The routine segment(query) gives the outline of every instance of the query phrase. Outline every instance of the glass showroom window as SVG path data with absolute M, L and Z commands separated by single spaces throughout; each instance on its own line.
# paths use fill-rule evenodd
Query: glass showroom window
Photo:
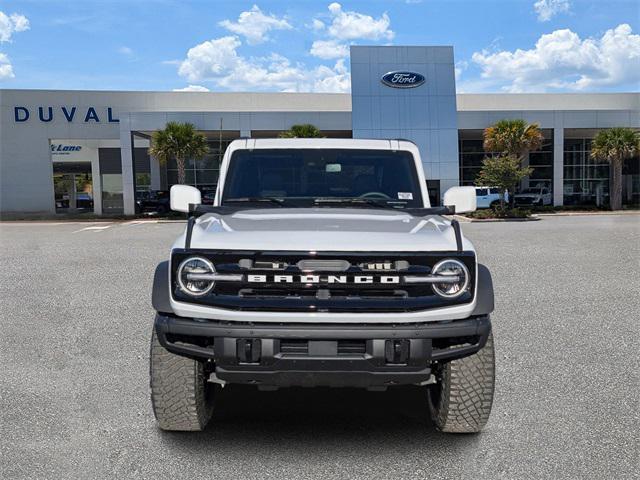
M 625 161 L 623 168 L 623 197 L 622 195 L 623 205 L 627 205 L 636 207 L 640 206 L 640 156 Z
M 197 187 L 202 191 L 204 198 L 202 199 L 206 202 L 210 199 L 211 201 L 217 185 L 219 174 L 220 165 L 225 151 L 232 139 L 224 140 L 221 141 L 217 140 L 209 140 L 209 153 L 202 159 L 197 160 L 189 159 L 186 163 L 186 183 Z M 177 183 L 177 166 L 175 160 L 170 160 L 167 165 L 167 182 L 169 189 L 172 185 Z
M 564 205 L 606 205 L 609 201 L 609 164 L 590 159 L 591 139 L 580 138 L 565 139 L 564 146 Z
M 482 162 L 486 155 L 491 155 L 484 152 L 482 136 L 482 130 L 469 130 L 465 131 L 460 131 L 459 137 L 460 167 L 460 184 L 464 186 L 471 186 L 475 185 L 475 180 L 482 167 Z
M 542 185 L 552 191 L 553 187 L 553 131 L 544 129 L 542 132 L 544 136 L 544 142 L 540 149 L 529 153 L 529 166 L 534 169 L 529 178 L 529 187 L 537 187 Z
M 483 148 L 483 130 L 462 130 L 459 134 L 460 172 L 460 181 L 461 185 L 475 185 L 475 180 L 482 167 L 482 162 L 485 157 L 496 155 L 498 152 L 485 152 Z M 542 146 L 539 150 L 529 153 L 529 164 L 534 170 L 529 179 L 529 186 L 534 187 L 542 184 L 549 189 L 553 189 L 553 130 L 546 129 L 542 131 L 544 137 L 544 141 Z

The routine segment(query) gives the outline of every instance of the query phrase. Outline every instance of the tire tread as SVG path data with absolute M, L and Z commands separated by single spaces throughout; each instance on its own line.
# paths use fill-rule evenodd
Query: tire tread
M 211 418 L 213 407 L 211 395 L 208 391 L 214 387 L 207 384 L 203 367 L 201 363 L 188 358 L 173 354 L 165 349 L 160 343 L 154 328 L 151 341 L 150 356 L 150 378 L 151 400 L 154 413 L 159 426 L 162 430 L 179 431 L 199 431 L 204 429 Z
M 493 401 L 495 381 L 495 359 L 493 337 L 491 332 L 485 345 L 477 354 L 452 361 L 443 366 L 439 400 L 435 406 L 430 396 L 429 403 L 432 417 L 437 429 L 444 432 L 459 433 L 466 433 L 479 432 L 486 424 L 489 418 Z

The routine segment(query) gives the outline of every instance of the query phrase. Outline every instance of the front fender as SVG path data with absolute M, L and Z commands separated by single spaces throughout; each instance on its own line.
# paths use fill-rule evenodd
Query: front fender
M 473 315 L 487 315 L 494 311 L 494 295 L 492 277 L 488 268 L 484 265 L 478 264 L 477 268 L 478 272 L 477 287 L 477 297 L 476 306 L 472 314 Z
M 171 306 L 170 299 L 169 276 L 169 261 L 164 261 L 157 265 L 155 272 L 152 293 L 152 305 L 155 310 L 160 313 L 173 313 Z

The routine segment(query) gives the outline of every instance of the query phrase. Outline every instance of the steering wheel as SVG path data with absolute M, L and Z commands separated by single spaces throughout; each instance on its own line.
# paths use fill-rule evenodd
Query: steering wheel
M 386 194 L 382 192 L 378 192 L 372 191 L 373 192 L 368 192 L 361 195 L 357 198 L 361 198 L 384 199 L 390 200 L 392 198 Z

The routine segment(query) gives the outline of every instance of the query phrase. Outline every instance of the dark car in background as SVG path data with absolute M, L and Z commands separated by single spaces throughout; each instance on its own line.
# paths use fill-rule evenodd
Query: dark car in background
M 212 205 L 214 204 L 215 196 L 215 190 L 204 190 L 206 191 L 202 191 L 202 204 L 208 205 Z
M 78 192 L 76 195 L 76 202 L 75 209 L 79 211 L 88 210 L 93 210 L 94 204 L 93 198 L 91 194 L 86 192 Z M 55 205 L 56 209 L 69 209 L 71 206 L 70 197 L 68 193 L 61 194 L 55 194 Z
M 157 190 L 152 190 L 150 191 L 140 191 L 136 193 L 136 209 L 137 213 L 150 213 L 165 214 L 170 211 L 170 200 L 169 191 Z

